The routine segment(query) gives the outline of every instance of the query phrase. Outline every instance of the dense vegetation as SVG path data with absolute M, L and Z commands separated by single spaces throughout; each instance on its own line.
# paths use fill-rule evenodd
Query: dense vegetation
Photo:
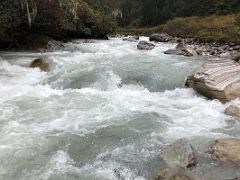
M 240 0 L 139 0 L 121 0 L 121 4 L 120 8 L 122 12 L 122 18 L 119 19 L 119 24 L 123 26 L 153 26 L 165 23 L 165 22 L 176 17 L 204 16 L 208 16 L 213 14 L 220 15 L 225 15 L 240 12 Z
M 173 36 L 187 37 L 191 37 L 201 41 L 209 41 L 213 40 L 222 41 L 229 41 L 240 42 L 240 0 L 201 0 L 197 1 L 189 0 L 140 0 L 142 1 L 134 0 L 123 0 L 121 4 L 121 18 L 117 18 L 121 27 L 119 31 L 125 33 L 146 34 L 148 35 L 154 32 L 164 31 Z
M 165 31 L 174 36 L 192 37 L 202 40 L 209 40 L 240 41 L 239 33 L 240 21 L 240 7 L 240 0 L 160 0 L 43 0 L 0 0 L 0 48 L 13 47 L 20 47 L 27 44 L 38 47 L 47 43 L 49 38 L 65 40 L 64 39 L 84 37 L 99 38 L 105 38 L 107 33 L 112 33 L 118 24 L 119 27 L 124 28 L 127 33 L 126 28 L 139 28 L 134 31 L 138 34 L 142 34 L 145 32 L 151 33 L 161 31 Z M 146 27 L 155 27 L 151 28 L 146 29 Z
M 40 46 L 45 44 L 48 42 L 48 38 L 60 39 L 82 37 L 87 37 L 102 38 L 113 31 L 115 26 L 114 22 L 111 16 L 109 16 L 99 7 L 92 6 L 87 2 L 80 0 L 30 0 L 1 0 L 0 5 L 0 47 L 14 47 L 24 45 L 31 43 L 31 46 Z

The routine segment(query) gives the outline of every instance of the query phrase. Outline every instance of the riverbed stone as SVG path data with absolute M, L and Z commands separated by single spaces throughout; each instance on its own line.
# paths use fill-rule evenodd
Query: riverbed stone
M 235 99 L 239 97 L 240 97 L 240 64 L 235 61 L 231 59 L 213 59 L 204 64 L 199 68 L 192 72 L 192 74 L 188 77 L 186 82 L 186 86 L 194 89 L 199 93 L 205 96 L 210 99 L 217 99 L 223 102 L 227 102 Z
M 164 54 L 177 55 L 181 55 L 189 57 L 194 55 L 193 54 L 187 50 L 186 46 L 182 43 L 179 43 L 174 49 L 170 49 L 164 52 Z
M 137 46 L 138 49 L 141 50 L 151 50 L 155 48 L 155 45 L 146 41 L 140 41 Z
M 175 168 L 176 169 L 174 169 L 167 168 L 157 173 L 155 177 L 155 180 L 192 180 L 194 179 L 187 174 L 189 173 L 187 173 L 183 170 Z
M 126 37 L 122 39 L 124 41 L 135 42 L 139 40 L 139 36 L 129 36 L 131 37 Z
M 233 58 L 231 57 L 233 56 L 229 53 L 231 52 L 226 51 L 228 52 L 225 52 L 220 54 L 220 58 L 229 59 Z
M 38 68 L 43 71 L 47 72 L 50 71 L 50 66 L 49 62 L 48 62 L 45 60 L 40 58 L 38 59 L 33 60 L 31 64 L 30 65 L 31 68 Z
M 224 113 L 227 115 L 234 117 L 239 117 L 240 119 L 240 108 L 234 105 L 229 105 L 231 106 L 227 107 Z
M 172 40 L 173 38 L 173 37 L 165 33 L 154 33 L 156 34 L 152 34 L 149 39 L 150 41 L 163 42 L 168 42 Z
M 240 139 L 219 139 L 221 140 L 217 140 L 210 148 L 212 155 L 213 159 L 218 160 L 224 162 L 230 162 L 235 164 L 240 165 Z
M 166 147 L 161 150 L 160 155 L 163 159 L 169 166 L 170 167 L 180 166 L 188 168 L 195 166 L 198 162 L 196 156 L 196 152 L 192 145 L 187 142 L 186 140 L 182 139 Z

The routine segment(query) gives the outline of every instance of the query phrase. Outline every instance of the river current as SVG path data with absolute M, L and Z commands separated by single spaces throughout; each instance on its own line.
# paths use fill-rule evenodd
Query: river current
M 80 40 L 66 44 L 66 50 L 47 53 L 15 52 L 0 52 L 0 180 L 139 180 L 152 179 L 155 173 L 165 166 L 159 154 L 162 147 L 184 137 L 198 150 L 201 164 L 192 171 L 199 175 L 203 175 L 209 179 L 224 179 L 239 174 L 239 170 L 229 166 L 225 167 L 209 160 L 205 153 L 208 146 L 213 140 L 223 137 L 240 137 L 239 122 L 223 114 L 226 105 L 218 101 L 211 101 L 199 95 L 191 89 L 184 88 L 184 83 L 188 74 L 205 62 L 206 58 L 200 56 L 188 57 L 166 55 L 162 53 L 176 44 L 157 43 L 155 49 L 150 51 L 140 51 L 136 49 L 137 42 L 128 42 L 115 38 L 108 41 L 101 40 L 88 43 L 84 43 Z M 47 58 L 51 63 L 51 71 L 47 73 L 28 67 L 32 60 L 40 57 Z

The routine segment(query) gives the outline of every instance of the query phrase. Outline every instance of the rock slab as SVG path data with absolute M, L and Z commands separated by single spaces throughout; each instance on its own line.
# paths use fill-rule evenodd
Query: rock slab
M 210 60 L 199 68 L 198 68 L 189 76 L 188 77 L 186 83 L 186 87 L 189 87 L 194 89 L 199 93 L 205 96 L 210 99 L 217 99 L 223 102 L 228 102 L 237 98 L 240 97 L 240 64 L 237 62 L 233 60 L 229 59 L 224 60 L 222 59 L 213 59 L 215 60 Z

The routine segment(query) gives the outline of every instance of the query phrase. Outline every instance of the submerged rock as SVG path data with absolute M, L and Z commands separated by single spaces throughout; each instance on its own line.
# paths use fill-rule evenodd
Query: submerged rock
M 135 42 L 139 40 L 139 36 L 129 36 L 131 37 L 127 37 L 123 38 L 123 41 L 126 41 Z
M 218 160 L 224 162 L 232 162 L 232 163 L 240 165 L 240 139 L 219 139 L 221 140 L 217 140 L 210 148 L 212 155 L 213 159 Z
M 146 41 L 140 41 L 137 46 L 138 49 L 141 50 L 151 50 L 155 48 L 155 45 Z
M 194 89 L 199 93 L 209 98 L 210 99 L 217 99 L 223 102 L 227 102 L 235 99 L 239 97 L 240 97 L 240 64 L 232 60 L 214 59 L 216 60 L 211 60 L 204 64 L 201 67 L 197 69 L 189 76 L 188 77 L 186 82 L 186 86 Z
M 30 67 L 33 68 L 38 68 L 43 71 L 47 72 L 50 71 L 50 67 L 49 63 L 45 60 L 41 59 L 36 59 L 31 63 Z
M 173 37 L 165 33 L 154 33 L 156 34 L 152 34 L 149 39 L 150 41 L 163 42 L 168 42 L 172 40 L 173 38 Z
M 193 147 L 187 142 L 183 139 L 181 139 L 163 149 L 162 149 L 160 154 L 161 156 L 167 164 L 171 167 L 180 166 L 189 168 L 196 165 L 198 162 L 197 163 L 196 153 Z
M 240 108 L 236 106 L 232 105 L 231 105 L 227 108 L 226 109 L 224 113 L 227 115 L 235 117 L 239 117 L 240 119 Z
M 179 43 L 174 49 L 170 49 L 164 52 L 164 54 L 179 55 L 187 56 L 188 57 L 193 56 L 193 54 L 187 50 L 186 46 L 182 43 Z
M 194 179 L 183 170 L 177 169 L 172 169 L 166 168 L 168 169 L 165 169 L 157 173 L 155 177 L 155 180 L 192 180 Z

